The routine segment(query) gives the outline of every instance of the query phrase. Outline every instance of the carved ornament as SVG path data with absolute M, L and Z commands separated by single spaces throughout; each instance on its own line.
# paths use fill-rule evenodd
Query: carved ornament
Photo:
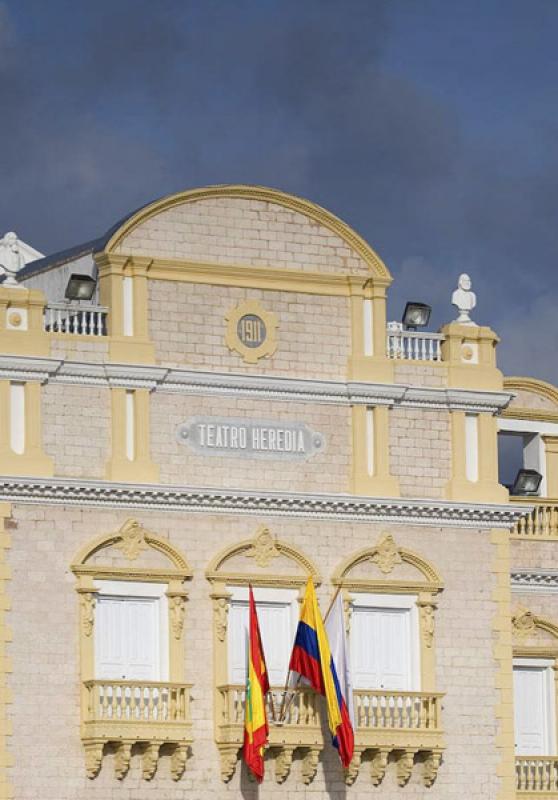
M 246 553 L 246 557 L 253 558 L 256 564 L 260 567 L 264 568 L 268 566 L 272 560 L 280 555 L 280 553 L 275 541 L 272 536 L 270 531 L 266 526 L 261 526 L 258 530 L 252 546 Z
M 402 559 L 397 546 L 391 534 L 386 534 L 380 541 L 375 552 L 371 557 L 371 561 L 377 565 L 383 574 L 388 574 L 393 571 L 394 567 L 402 563 Z
M 535 617 L 528 609 L 520 608 L 518 610 L 512 618 L 513 631 L 518 638 L 522 639 L 537 635 L 537 629 Z
M 82 592 L 80 595 L 81 620 L 83 633 L 86 637 L 90 637 L 92 633 L 94 625 L 94 610 L 96 601 L 94 592 Z
M 185 597 L 181 594 L 169 594 L 169 612 L 172 631 L 175 639 L 180 640 L 183 632 L 185 613 Z
M 182 776 L 184 772 L 188 756 L 188 745 L 182 744 L 178 744 L 173 751 L 171 757 L 171 775 L 173 780 L 178 781 Z
M 432 786 L 436 779 L 442 756 L 441 752 L 431 751 L 427 756 L 424 762 L 423 771 L 423 782 L 426 787 Z
M 388 762 L 389 750 L 385 749 L 376 751 L 371 761 L 371 781 L 374 786 L 378 786 L 384 778 Z
M 282 746 L 275 758 L 275 779 L 277 783 L 281 784 L 286 780 L 290 773 L 292 762 L 294 748 Z
M 120 538 L 115 544 L 116 548 L 119 549 L 128 560 L 135 560 L 139 555 L 141 551 L 148 549 L 149 546 L 145 539 L 147 532 L 139 522 L 130 519 L 124 523 L 118 532 Z
M 304 755 L 301 762 L 301 774 L 302 780 L 305 785 L 309 785 L 315 776 L 317 769 L 319 758 L 320 750 L 316 748 L 309 748 Z
M 400 754 L 397 763 L 396 772 L 398 785 L 401 787 L 405 786 L 409 780 L 412 773 L 415 750 L 403 750 Z

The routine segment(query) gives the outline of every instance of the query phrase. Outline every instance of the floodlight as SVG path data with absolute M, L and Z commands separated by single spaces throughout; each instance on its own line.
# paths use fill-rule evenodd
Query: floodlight
M 542 480 L 542 475 L 535 470 L 522 468 L 518 471 L 511 490 L 511 494 L 515 496 L 538 495 L 540 484 Z
M 65 298 L 69 300 L 91 300 L 95 290 L 96 282 L 90 275 L 72 274 L 69 279 L 65 293 Z
M 418 327 L 423 327 L 427 325 L 429 321 L 432 309 L 429 305 L 417 302 L 407 302 L 405 308 L 402 320 L 403 324 L 407 329 L 414 330 Z

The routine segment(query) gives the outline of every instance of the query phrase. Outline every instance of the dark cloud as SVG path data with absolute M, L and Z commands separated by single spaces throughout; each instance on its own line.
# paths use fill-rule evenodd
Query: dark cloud
M 503 336 L 500 360 L 508 372 L 537 374 L 558 382 L 557 333 L 553 303 L 558 296 L 558 97 L 555 43 L 558 32 L 558 8 L 553 0 L 474 0 L 466 5 L 429 0 L 417 4 L 399 0 L 168 0 L 96 0 L 95 4 L 62 0 L 0 0 L 0 166 L 2 177 L 0 228 L 15 229 L 34 246 L 50 251 L 97 235 L 130 210 L 155 197 L 192 185 L 239 181 L 272 185 L 315 199 L 355 225 L 380 253 L 396 277 L 390 300 L 390 316 L 397 317 L 407 298 L 432 301 L 436 325 L 452 318 L 449 296 L 460 271 L 471 271 L 479 298 L 477 319 L 496 328 Z

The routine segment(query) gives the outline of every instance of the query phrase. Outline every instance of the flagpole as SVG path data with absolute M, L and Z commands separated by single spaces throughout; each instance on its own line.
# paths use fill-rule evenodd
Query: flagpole
M 341 584 L 337 588 L 335 593 L 330 603 L 326 613 L 323 620 L 325 624 L 328 617 L 342 588 Z
M 278 722 L 281 723 L 283 720 L 283 716 L 285 707 L 286 697 L 290 680 L 291 674 L 291 669 L 289 668 L 287 676 L 283 693 L 283 698 L 281 703 Z

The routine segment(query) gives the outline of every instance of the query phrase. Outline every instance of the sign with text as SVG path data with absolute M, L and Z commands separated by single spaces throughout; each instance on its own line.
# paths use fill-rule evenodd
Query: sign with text
M 248 420 L 239 418 L 201 417 L 194 417 L 178 426 L 177 439 L 180 443 L 187 444 L 196 452 L 204 455 L 270 459 L 297 460 L 304 460 L 325 449 L 325 441 L 323 435 L 310 429 L 306 424 L 301 422 Z

